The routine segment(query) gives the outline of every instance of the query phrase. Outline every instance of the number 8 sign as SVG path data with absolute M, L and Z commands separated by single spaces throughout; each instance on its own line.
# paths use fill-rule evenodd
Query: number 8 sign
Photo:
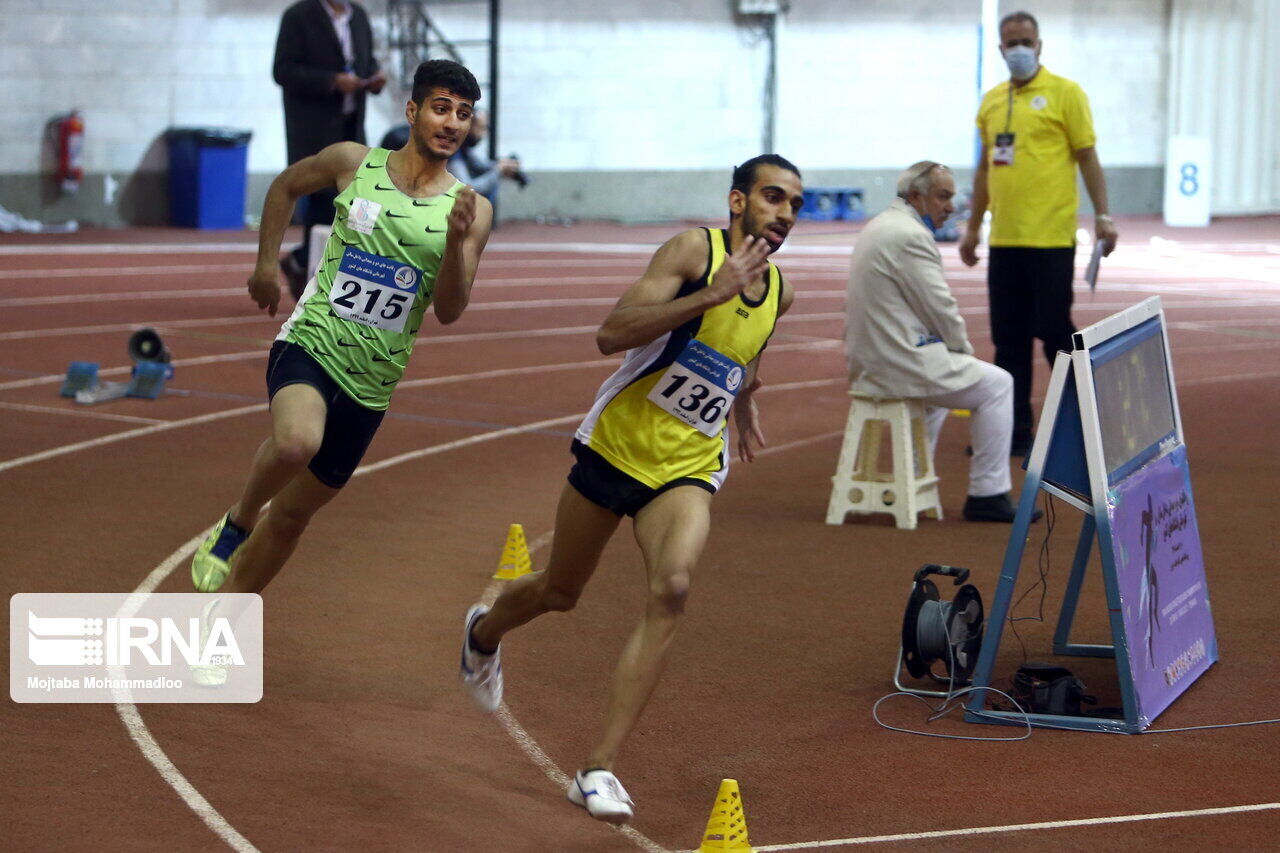
M 1164 203 L 1164 217 L 1166 224 L 1173 226 L 1208 226 L 1210 219 L 1211 148 L 1209 138 L 1176 136 L 1169 139 L 1167 152 Z

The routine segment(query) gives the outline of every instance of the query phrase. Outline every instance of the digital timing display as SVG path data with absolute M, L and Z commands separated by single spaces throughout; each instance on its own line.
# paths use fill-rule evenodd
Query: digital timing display
M 1161 441 L 1175 432 L 1175 421 L 1161 329 L 1155 325 L 1154 330 L 1139 328 L 1115 340 L 1116 346 L 1102 359 L 1096 360 L 1093 367 L 1094 386 L 1102 435 L 1105 467 L 1109 475 L 1132 461 L 1138 464 L 1154 456 Z M 1125 336 L 1137 342 L 1126 346 Z

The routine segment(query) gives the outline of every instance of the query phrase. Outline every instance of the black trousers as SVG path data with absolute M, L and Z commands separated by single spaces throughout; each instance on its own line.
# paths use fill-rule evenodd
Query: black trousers
M 334 212 L 333 204 L 337 195 L 336 188 L 331 188 L 308 195 L 301 200 L 300 213 L 304 230 L 302 243 L 293 250 L 293 255 L 302 269 L 306 269 L 310 251 L 311 227 L 316 224 L 329 225 L 333 222 Z M 355 112 L 344 118 L 343 141 L 356 141 L 361 133 L 358 124 L 359 113 Z
M 991 330 L 995 351 L 995 364 L 1009 372 L 1014 379 L 1014 445 L 1031 437 L 1034 422 L 1030 398 L 1033 375 L 1034 339 L 1042 341 L 1045 356 L 1051 366 L 1059 349 L 1070 352 L 1075 328 L 1071 321 L 1075 246 L 1058 248 L 990 247 L 988 285 Z

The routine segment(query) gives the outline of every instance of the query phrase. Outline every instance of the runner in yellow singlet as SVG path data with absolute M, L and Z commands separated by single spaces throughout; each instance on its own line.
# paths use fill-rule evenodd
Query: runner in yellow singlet
M 612 771 L 615 755 L 635 725 L 660 676 L 709 528 L 711 498 L 726 479 L 730 454 L 727 418 L 732 411 L 739 457 L 748 462 L 764 442 L 754 398 L 760 357 L 778 318 L 792 303 L 793 289 L 766 257 L 786 239 L 803 201 L 799 170 L 776 155 L 761 155 L 735 168 L 729 198 L 729 229 L 691 229 L 671 239 L 658 250 L 644 275 L 626 292 L 597 332 L 598 347 L 604 354 L 627 351 L 621 366 L 600 388 L 594 406 L 577 431 L 572 448 L 577 459 L 559 502 L 549 567 L 511 582 L 490 608 L 474 605 L 466 617 L 460 675 L 472 697 L 486 710 L 497 710 L 503 690 L 498 645 L 506 633 L 551 610 L 571 610 L 594 571 L 603 550 L 624 515 L 634 516 L 634 534 L 642 551 L 649 582 L 649 598 L 642 620 L 627 643 L 615 675 L 604 732 L 566 792 L 569 799 L 600 820 L 623 824 L 633 816 L 633 802 Z

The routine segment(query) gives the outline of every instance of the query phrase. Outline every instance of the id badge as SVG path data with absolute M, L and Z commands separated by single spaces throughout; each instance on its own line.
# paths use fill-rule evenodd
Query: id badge
M 337 269 L 330 293 L 330 303 L 335 315 L 360 324 L 402 334 L 417 294 L 422 273 L 414 267 L 347 246 Z
M 1014 161 L 1014 133 L 1001 133 L 996 135 L 992 155 L 991 163 L 995 166 L 1003 166 L 1012 165 Z
M 740 364 L 697 339 L 690 342 L 654 386 L 647 399 L 664 411 L 707 436 L 714 437 L 722 430 L 726 413 L 732 405 L 742 382 L 744 370 Z

